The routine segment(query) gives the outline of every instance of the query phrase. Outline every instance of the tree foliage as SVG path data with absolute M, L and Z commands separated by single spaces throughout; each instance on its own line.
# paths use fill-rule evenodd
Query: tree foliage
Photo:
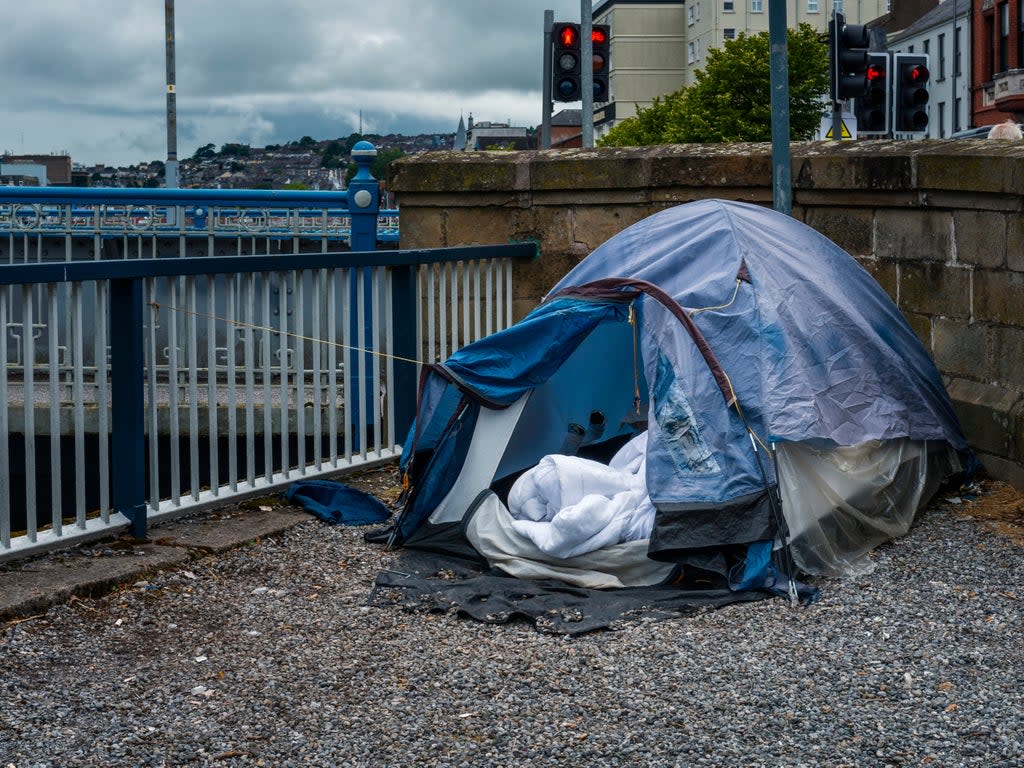
M 387 169 L 391 162 L 405 155 L 404 151 L 398 148 L 388 148 L 379 150 L 370 167 L 371 175 L 378 180 L 385 180 L 387 173 Z M 345 181 L 347 185 L 354 176 L 357 170 L 357 164 L 353 162 L 348 165 Z
M 706 69 L 695 72 L 696 83 L 655 100 L 651 107 L 639 110 L 637 115 L 620 123 L 598 142 L 600 146 L 625 146 L 693 142 L 771 141 L 770 47 L 768 32 L 753 35 L 740 34 L 735 40 L 726 41 L 724 49 L 709 49 Z M 793 141 L 812 138 L 826 107 L 823 97 L 829 86 L 827 42 L 809 24 L 787 31 L 789 87 L 790 134 Z

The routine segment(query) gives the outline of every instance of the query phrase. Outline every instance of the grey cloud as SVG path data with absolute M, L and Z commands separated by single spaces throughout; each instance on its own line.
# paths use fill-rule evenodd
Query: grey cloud
M 577 19 L 581 5 L 575 0 L 369 0 L 175 0 L 179 157 L 208 142 L 249 141 L 282 142 L 310 134 L 318 139 L 346 135 L 357 128 L 360 108 L 368 132 L 437 132 L 454 130 L 460 111 L 474 111 L 478 119 L 515 119 L 529 125 L 539 123 L 543 10 L 553 7 L 557 19 Z M 0 29 L 0 147 L 41 153 L 67 146 L 76 161 L 135 162 L 164 156 L 166 148 L 163 4 L 147 0 L 38 0 L 22 4 Z

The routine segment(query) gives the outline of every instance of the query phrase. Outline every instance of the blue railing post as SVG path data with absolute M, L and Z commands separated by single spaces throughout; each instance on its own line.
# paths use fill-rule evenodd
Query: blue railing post
M 348 207 L 351 219 L 350 247 L 354 251 L 371 251 L 376 249 L 376 233 L 379 210 L 379 183 L 372 175 L 370 168 L 378 152 L 373 144 L 367 141 L 359 141 L 353 147 L 350 154 L 358 169 L 348 185 Z
M 113 404 L 112 455 L 111 485 L 113 510 L 127 517 L 131 522 L 134 538 L 145 538 L 146 532 L 144 409 L 143 287 L 141 279 L 115 279 L 111 281 L 110 306 L 111 352 L 111 400 Z
M 394 350 L 395 354 L 393 392 L 390 396 L 394 405 L 394 434 L 398 443 L 403 443 L 415 417 L 418 393 L 418 385 L 416 365 L 407 361 L 420 359 L 420 351 L 417 347 L 417 313 L 419 309 L 417 298 L 417 266 L 394 268 L 392 279 L 392 314 L 391 321 L 394 332 Z
M 348 206 L 351 223 L 350 247 L 354 251 L 376 251 L 376 234 L 379 210 L 379 185 L 369 169 L 377 155 L 377 149 L 369 141 L 359 141 L 353 147 L 350 154 L 357 166 L 357 171 L 348 184 Z M 363 380 L 365 387 L 365 399 L 360 401 L 354 389 L 353 394 L 352 425 L 372 423 L 374 388 L 371 374 L 373 341 L 372 304 L 373 295 L 372 282 L 372 272 L 368 267 L 358 270 L 360 280 L 353 281 L 350 297 L 352 304 L 352 342 L 357 346 L 358 332 L 357 305 L 358 283 L 362 282 L 365 313 L 363 322 L 365 354 L 349 354 L 351 366 L 345 370 L 351 371 L 353 384 Z

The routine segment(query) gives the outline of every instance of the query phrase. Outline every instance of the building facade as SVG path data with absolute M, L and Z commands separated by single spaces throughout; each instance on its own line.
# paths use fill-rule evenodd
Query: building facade
M 1022 19 L 1021 0 L 962 0 L 972 4 L 972 58 L 973 81 L 972 98 L 975 125 L 992 125 L 1009 119 L 1020 122 L 1024 119 L 1024 31 L 1021 27 Z
M 888 50 L 895 53 L 909 53 L 926 54 L 929 58 L 930 81 L 929 118 L 927 138 L 943 138 L 972 126 L 971 105 L 970 0 L 946 0 L 901 31 L 888 37 Z
M 611 103 L 595 104 L 595 135 L 601 135 L 622 120 L 634 116 L 638 109 L 649 107 L 654 99 L 694 83 L 696 72 L 705 68 L 709 49 L 724 47 L 726 42 L 743 34 L 757 34 L 769 30 L 768 0 L 604 0 L 593 11 L 593 22 L 611 27 L 609 84 Z M 787 0 L 787 27 L 793 28 L 804 22 L 825 33 L 834 7 L 845 15 L 846 23 L 867 23 L 889 12 L 889 0 Z
M 620 120 L 635 116 L 639 108 L 650 107 L 655 98 L 678 90 L 686 81 L 686 3 L 681 0 L 608 0 L 595 8 L 593 23 L 609 25 L 611 32 L 610 51 L 609 89 L 612 101 L 604 104 L 595 104 L 595 136 L 604 133 Z

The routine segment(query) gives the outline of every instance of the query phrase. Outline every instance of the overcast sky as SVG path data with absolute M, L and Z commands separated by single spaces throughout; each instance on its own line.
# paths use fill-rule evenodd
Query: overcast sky
M 483 120 L 533 126 L 540 124 L 543 10 L 553 9 L 556 21 L 580 19 L 580 0 L 175 0 L 177 155 L 182 160 L 206 143 L 242 142 L 258 147 L 310 136 L 317 139 L 344 137 L 359 130 L 361 109 L 363 133 L 454 133 L 460 114 Z M 43 154 L 67 150 L 75 163 L 125 165 L 167 157 L 165 29 L 164 3 L 159 0 L 38 0 L 16 3 L 0 25 L 0 152 Z

